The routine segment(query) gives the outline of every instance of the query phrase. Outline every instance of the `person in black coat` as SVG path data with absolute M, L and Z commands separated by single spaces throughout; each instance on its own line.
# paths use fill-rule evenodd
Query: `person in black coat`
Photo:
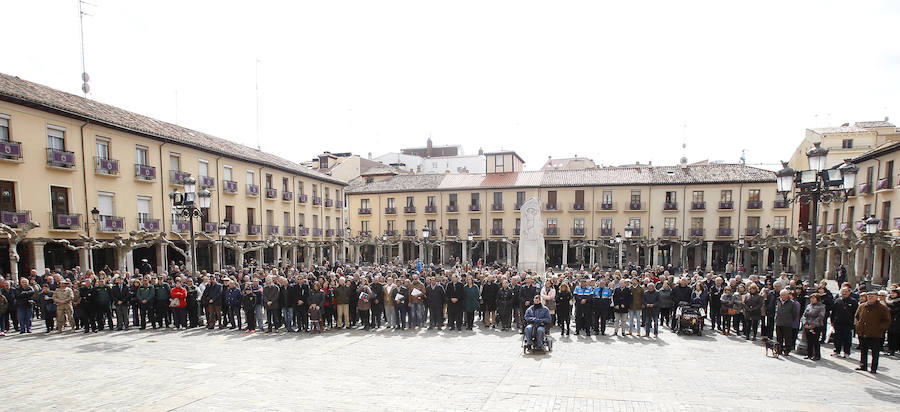
M 628 311 L 633 299 L 632 292 L 630 288 L 630 282 L 625 279 L 622 279 L 613 291 L 613 310 L 615 314 L 614 325 L 614 335 L 616 335 L 621 327 L 622 331 L 622 336 L 625 336 L 626 330 L 628 326 L 627 321 L 628 315 Z
M 459 281 L 458 275 L 454 274 L 451 277 L 451 282 L 447 285 L 446 294 L 448 301 L 449 322 L 448 326 L 451 331 L 454 327 L 459 331 L 462 327 L 462 313 L 464 297 L 465 297 L 464 284 Z
M 39 296 L 39 301 L 44 320 L 45 321 L 46 333 L 50 333 L 54 328 L 54 320 L 56 317 L 56 305 L 53 299 L 53 293 L 48 283 L 44 283 L 42 290 Z
M 306 277 L 301 277 L 299 284 L 299 294 L 296 308 L 294 312 L 298 331 L 308 331 L 309 329 L 308 309 L 310 304 L 311 289 L 310 288 L 309 282 Z
M 122 278 L 117 275 L 114 278 L 114 284 L 111 289 L 110 292 L 112 304 L 115 308 L 116 324 L 116 330 L 120 331 L 128 327 L 128 314 L 129 308 L 132 303 L 132 288 L 124 282 Z
M 495 280 L 494 276 L 492 274 L 483 284 L 481 292 L 481 296 L 484 308 L 484 325 L 487 327 L 496 327 L 497 296 L 500 289 L 500 285 Z
M 386 320 L 384 317 L 384 310 L 385 302 L 383 278 L 380 275 L 375 277 L 373 282 L 369 286 L 372 291 L 373 297 L 371 300 L 371 308 L 370 312 L 371 316 L 370 325 L 376 329 L 380 328 L 382 324 L 382 320 Z
M 852 344 L 852 330 L 854 323 L 855 315 L 859 305 L 857 300 L 851 296 L 851 292 L 849 288 L 843 287 L 840 292 L 840 297 L 833 302 L 830 318 L 834 330 L 833 334 L 834 352 L 832 356 L 839 356 L 843 350 L 844 357 L 849 357 Z
M 81 311 L 82 322 L 82 326 L 84 329 L 84 333 L 95 332 L 97 332 L 98 326 L 95 318 L 94 297 L 94 289 L 91 285 L 89 280 L 84 280 L 82 284 L 79 288 L 79 292 L 80 300 L 78 305 Z
M 510 288 L 507 280 L 503 280 L 497 295 L 497 300 L 499 320 L 502 326 L 502 330 L 505 331 L 510 329 L 512 324 L 512 317 L 514 306 L 517 305 L 517 295 L 514 289 Z
M 443 322 L 443 306 L 447 298 L 444 286 L 437 282 L 434 277 L 429 277 L 427 281 L 426 290 L 426 302 L 429 312 L 429 330 L 434 328 L 441 330 Z

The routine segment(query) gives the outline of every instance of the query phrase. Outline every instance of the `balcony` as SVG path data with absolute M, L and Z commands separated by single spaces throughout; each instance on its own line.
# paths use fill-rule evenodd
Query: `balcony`
M 223 180 L 223 192 L 225 193 L 232 194 L 236 194 L 238 191 L 238 185 L 237 181 Z
M 415 237 L 416 235 L 416 231 L 407 229 L 408 230 L 404 230 L 404 236 L 407 237 Z
M 690 236 L 693 237 L 703 237 L 705 232 L 706 231 L 702 228 L 694 228 L 690 229 Z
M 339 209 L 343 208 L 344 205 L 342 200 L 338 200 L 336 201 L 335 202 L 335 206 L 333 206 L 337 209 Z
M 629 203 L 629 210 L 632 211 L 636 211 L 643 210 L 643 202 L 637 201 L 633 201 Z
M 519 236 L 520 234 L 521 229 L 517 227 L 517 228 L 514 229 L 514 236 Z
M 414 214 L 416 213 L 416 209 L 415 206 L 406 206 L 405 208 L 404 206 L 403 212 L 406 214 Z
M 434 205 L 427 205 L 426 207 L 425 205 L 424 213 L 429 214 L 436 214 L 437 212 L 437 207 Z
M 197 184 L 202 188 L 213 188 L 215 185 L 215 178 L 208 176 L 198 176 L 198 179 Z
M 718 207 L 719 210 L 733 210 L 733 201 L 720 201 Z
M 504 208 L 502 203 L 496 204 L 498 203 L 495 203 L 491 205 L 491 211 L 496 212 L 501 212 L 505 209 Z
M 99 228 L 100 232 L 109 233 L 115 233 L 120 232 L 124 230 L 124 217 L 100 215 Z
M 545 229 L 545 236 L 551 236 L 556 237 L 554 236 L 559 236 L 559 232 L 558 227 L 548 227 L 546 228 Z
M 11 160 L 18 160 L 23 157 L 22 152 L 22 146 L 20 142 L 12 141 L 4 141 L 0 143 L 0 159 Z
M 276 199 L 278 196 L 278 190 L 274 188 L 266 188 L 265 191 L 265 198 L 268 199 Z
M 344 229 L 337 229 L 335 233 L 336 233 L 336 236 L 341 237 L 343 237 L 345 232 L 344 233 Z
M 694 211 L 701 211 L 706 210 L 706 202 L 704 201 L 693 201 L 695 202 L 691 202 L 691 210 Z
M 247 196 L 255 197 L 259 197 L 260 189 L 258 185 L 248 184 L 247 185 L 246 192 Z
M 261 225 L 248 224 L 248 235 L 255 236 L 261 235 L 262 229 Z
M 572 211 L 579 212 L 586 211 L 586 204 L 583 202 L 575 202 L 570 205 L 570 210 Z
M 747 201 L 747 209 L 750 210 L 755 210 L 762 209 L 763 202 L 761 201 L 755 200 L 757 201 Z
M 872 193 L 871 188 L 871 184 L 869 183 L 860 183 L 859 186 L 858 194 L 861 195 L 867 195 Z
M 446 212 L 449 213 L 458 213 L 458 205 L 453 204 L 446 206 Z
M 745 236 L 751 237 L 754 236 L 759 236 L 760 232 L 760 228 L 753 228 L 747 227 L 749 228 L 745 228 Z
M 70 230 L 78 230 L 82 229 L 81 218 L 81 214 L 51 214 L 51 217 L 53 225 L 53 229 Z
M 320 228 L 313 228 L 312 233 L 313 236 L 316 237 L 321 237 L 323 234 L 323 230 Z
M 139 180 L 146 181 L 154 181 L 156 178 L 156 168 L 152 166 L 140 164 L 135 164 L 135 178 Z
M 583 228 L 572 228 L 572 236 L 575 237 L 584 237 L 585 235 L 585 228 L 581 227 Z
M 334 204 L 332 199 L 325 199 L 325 207 L 333 207 Z
M 892 182 L 890 177 L 879 179 L 876 183 L 876 191 L 892 190 Z
M 296 234 L 297 228 L 293 226 L 290 226 L 286 225 L 282 227 L 283 233 L 286 236 L 295 236 Z
M 474 237 L 481 236 L 481 233 L 480 228 L 470 228 L 468 232 L 468 236 L 472 236 Z
M 778 236 L 784 236 L 788 234 L 788 229 L 786 228 L 774 228 L 773 231 L 773 235 Z
M 185 233 L 189 231 L 191 226 L 190 221 L 186 220 L 174 220 L 172 223 L 172 231 L 178 233 Z
M 96 157 L 95 155 L 94 159 L 95 173 L 103 175 L 116 176 L 120 174 L 119 164 L 118 160 Z
M 608 237 L 614 236 L 613 235 L 613 228 L 600 228 L 599 231 L 599 236 Z
M 630 237 L 640 237 L 641 235 L 641 228 L 632 228 Z
M 361 215 L 371 215 L 371 209 L 369 208 L 359 208 L 358 210 L 358 214 Z
M 201 226 L 201 229 L 203 233 L 210 234 L 217 234 L 218 232 L 218 224 L 215 222 L 203 222 Z
M 663 209 L 665 211 L 677 211 L 678 209 L 678 203 L 676 202 L 664 202 Z
M 823 233 L 823 229 L 824 229 L 822 225 L 818 225 L 817 227 L 816 225 L 816 233 L 819 234 Z
M 866 224 L 864 220 L 862 221 L 860 221 L 856 222 L 855 227 L 856 230 L 858 231 L 862 231 L 866 229 Z
M 717 236 L 722 237 L 730 237 L 734 234 L 732 228 L 718 228 L 717 232 Z
M 285 191 L 283 191 L 282 194 L 282 200 L 285 201 L 292 201 L 293 199 L 293 192 Z
M 299 203 L 303 204 L 307 203 L 308 199 L 308 195 L 302 193 L 300 194 L 299 194 L 297 198 L 298 202 Z
M 459 235 L 459 231 L 458 228 L 450 228 L 448 229 L 447 230 L 447 236 L 455 237 Z
M 547 211 L 557 211 L 558 209 L 558 207 L 556 203 L 546 203 L 544 206 L 544 210 Z
M 397 211 L 395 207 L 385 207 L 384 212 L 387 215 L 395 215 Z
M 470 204 L 468 208 L 469 211 L 472 212 L 477 212 L 481 211 L 481 208 L 480 204 Z
M 240 224 L 232 223 L 230 225 L 229 223 L 227 230 L 226 229 L 226 234 L 231 235 L 235 235 L 240 233 Z
M 848 223 L 847 222 L 844 222 L 840 223 L 840 228 L 839 226 L 840 232 L 842 232 L 850 227 Z
M 371 237 L 372 234 L 371 231 L 364 231 L 362 230 L 358 232 L 358 236 L 361 237 L 366 238 Z
M 335 235 L 335 229 L 326 229 L 325 232 L 325 236 L 328 237 L 334 237 Z M 394 231 L 393 231 L 391 232 L 396 232 Z
M 490 232 L 491 236 L 502 236 L 504 235 L 504 231 L 502 227 L 493 227 Z
M 49 148 L 47 148 L 47 162 L 49 166 L 65 168 L 75 168 L 75 156 L 74 152 Z
M 14 212 L 6 211 L 0 211 L 0 220 L 4 224 L 11 227 L 16 228 L 21 225 L 25 225 L 31 220 L 30 215 L 30 211 L 18 211 Z
M 390 229 L 384 231 L 384 235 L 389 237 L 393 237 L 397 235 L 397 231 L 395 230 L 390 230 Z
M 610 201 L 608 202 L 605 201 L 603 202 L 598 203 L 597 211 L 605 212 L 609 212 L 616 211 L 617 207 L 616 203 Z
M 835 230 L 835 228 L 834 224 L 827 224 L 825 227 L 825 228 L 826 233 L 833 233 Z
M 146 219 L 144 220 L 139 220 L 138 227 L 142 230 L 149 232 L 160 232 L 160 219 Z
M 191 177 L 191 174 L 186 172 L 175 170 L 169 170 L 169 184 L 173 186 L 180 186 L 184 185 L 187 180 Z
M 789 207 L 789 203 L 784 199 L 774 200 L 773 207 L 775 209 L 786 209 Z
M 316 197 L 314 196 L 312 200 L 312 204 L 315 206 L 316 205 L 321 205 L 322 201 L 322 198 L 320 197 Z
M 309 228 L 301 227 L 299 230 L 299 236 L 308 236 L 310 232 Z

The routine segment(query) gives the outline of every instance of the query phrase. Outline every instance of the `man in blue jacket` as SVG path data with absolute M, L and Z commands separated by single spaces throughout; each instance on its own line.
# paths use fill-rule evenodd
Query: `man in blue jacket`
M 529 350 L 533 348 L 539 350 L 543 350 L 543 337 L 547 326 L 551 321 L 551 315 L 547 308 L 542 306 L 540 295 L 533 297 L 533 304 L 526 310 L 525 315 L 526 326 L 524 333 L 526 346 Z

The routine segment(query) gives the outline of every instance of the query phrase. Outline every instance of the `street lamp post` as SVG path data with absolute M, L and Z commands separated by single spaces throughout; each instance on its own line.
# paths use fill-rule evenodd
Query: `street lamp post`
M 809 170 L 795 171 L 783 161 L 783 169 L 776 172 L 777 190 L 783 197 L 785 203 L 797 202 L 810 204 L 811 208 L 810 212 L 812 217 L 811 228 L 806 229 L 812 231 L 810 244 L 809 267 L 807 278 L 810 285 L 814 284 L 816 272 L 816 251 L 818 220 L 818 206 L 820 202 L 826 204 L 834 202 L 842 203 L 846 202 L 848 194 L 855 186 L 856 178 L 859 168 L 846 159 L 840 166 L 826 169 L 826 163 L 828 150 L 821 147 L 821 143 L 817 142 L 806 153 L 809 163 Z
M 875 250 L 874 239 L 878 230 L 879 220 L 875 218 L 874 213 L 867 218 L 865 222 L 869 248 L 869 264 L 866 265 L 867 272 L 869 272 L 866 278 L 867 283 L 870 285 L 874 279 L 874 268 Z
M 622 258 L 623 260 L 622 251 L 622 242 L 623 240 L 621 234 L 616 233 L 618 234 L 615 237 L 615 241 L 618 245 L 618 268 L 622 270 Z
M 219 224 L 218 229 L 218 233 L 220 238 L 221 248 L 219 255 L 219 263 L 220 271 L 224 271 L 224 259 L 225 249 L 224 245 L 228 227 L 229 227 L 229 222 L 226 220 Z
M 93 239 L 90 232 L 90 222 L 87 226 L 88 228 L 87 232 L 88 238 L 88 246 L 89 268 L 94 272 L 93 255 L 92 251 L 93 247 Z M 95 225 L 99 224 L 100 215 L 100 211 L 95 207 L 90 211 L 91 219 Z M 98 228 L 99 231 L 99 225 Z
M 423 264 L 428 265 L 430 262 L 428 258 L 429 252 L 429 246 L 428 244 L 431 233 L 429 226 L 424 226 L 422 230 L 422 238 L 424 253 L 424 260 Z
M 172 201 L 173 215 L 179 215 L 183 218 L 189 219 L 190 233 L 191 275 L 196 274 L 197 270 L 196 242 L 193 221 L 195 217 L 200 218 L 203 214 L 203 209 L 210 208 L 211 196 L 210 191 L 206 189 L 196 192 L 196 181 L 193 177 L 189 177 L 184 183 L 184 194 L 180 193 L 177 189 L 168 195 Z

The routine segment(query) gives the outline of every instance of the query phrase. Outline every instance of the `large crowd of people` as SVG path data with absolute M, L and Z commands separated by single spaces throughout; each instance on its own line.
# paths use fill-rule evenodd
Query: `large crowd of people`
M 44 333 L 71 331 L 94 333 L 105 330 L 216 328 L 268 333 L 295 332 L 320 333 L 334 329 L 455 330 L 488 328 L 527 334 L 527 344 L 539 346 L 543 332 L 569 336 L 574 326 L 575 335 L 605 335 L 611 326 L 613 336 L 657 338 L 661 327 L 677 328 L 677 309 L 688 306 L 701 309 L 701 328 L 753 341 L 762 336 L 780 344 L 782 354 L 789 357 L 802 333 L 806 346 L 806 358 L 816 362 L 821 356 L 821 343 L 833 343 L 833 356 L 849 357 L 855 336 L 860 350 L 860 369 L 876 373 L 880 352 L 894 357 L 900 348 L 900 284 L 881 291 L 868 291 L 866 282 L 854 285 L 844 282 L 834 295 L 825 281 L 813 286 L 785 273 L 761 277 L 731 270 L 723 274 L 681 271 L 670 267 L 639 267 L 632 265 L 616 270 L 593 268 L 548 270 L 542 277 L 504 266 L 458 265 L 449 268 L 425 267 L 420 263 L 361 266 L 328 262 L 308 267 L 273 267 L 252 263 L 211 273 L 191 273 L 172 261 L 166 273 L 156 273 L 145 260 L 132 272 L 104 268 L 96 272 L 78 267 L 62 271 L 47 270 L 42 276 L 35 271 L 15 281 L 0 278 L 0 337 L 11 331 L 31 334 L 34 322 L 43 322 Z

